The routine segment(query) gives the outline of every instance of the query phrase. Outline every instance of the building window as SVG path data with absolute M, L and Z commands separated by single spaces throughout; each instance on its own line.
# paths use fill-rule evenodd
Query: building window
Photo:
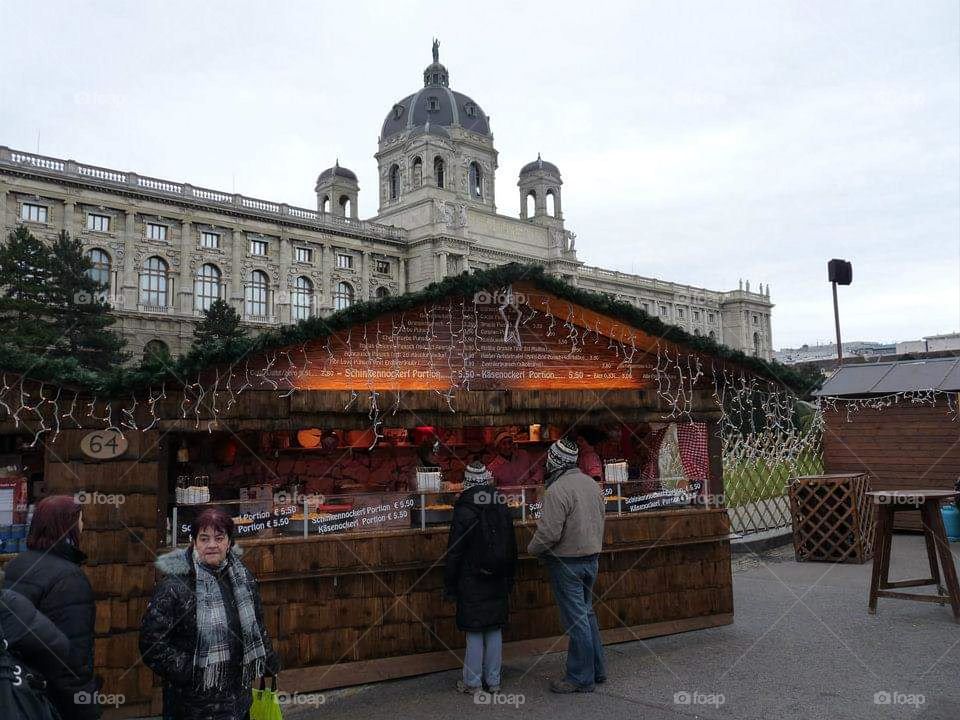
M 716 335 L 714 331 L 712 329 L 709 333 L 709 337 L 710 339 L 715 341 L 716 339 Z
M 437 156 L 434 161 L 434 174 L 436 181 L 436 186 L 439 188 L 444 188 L 444 170 L 445 172 L 443 157 Z
M 146 260 L 140 278 L 140 303 L 146 307 L 161 308 L 168 307 L 168 265 L 161 257 L 153 256 Z
M 353 269 L 353 258 L 351 255 L 341 254 L 337 254 L 337 268 L 342 269 Z
M 668 316 L 668 308 L 665 306 L 660 306 L 660 315 L 664 317 Z
M 707 319 L 708 318 L 708 323 L 714 323 L 715 317 L 713 313 L 708 313 Z
M 168 345 L 164 342 L 155 338 L 144 345 L 143 358 L 144 362 L 170 360 L 170 353 Z
M 679 308 L 678 307 L 677 312 L 678 319 L 683 320 L 685 316 L 685 311 L 683 308 Z
M 428 112 L 434 113 L 439 111 L 440 107 L 439 98 L 436 96 L 430 96 L 428 99 Z M 435 79 L 434 82 L 436 82 L 437 75 L 434 76 Z
M 341 310 L 351 306 L 354 300 L 354 292 L 352 286 L 345 282 L 339 282 L 334 293 L 334 306 L 335 310 Z
M 390 297 L 390 293 L 388 288 L 384 286 L 381 286 L 377 288 L 375 295 L 379 299 Z
M 313 253 L 312 249 L 308 248 L 300 247 L 296 247 L 296 262 L 303 263 L 312 263 L 313 259 Z
M 760 355 L 761 347 L 760 334 L 755 332 L 753 335 L 754 354 L 758 356 Z
M 197 310 L 204 311 L 208 310 L 215 301 L 219 299 L 220 295 L 220 288 L 221 274 L 218 268 L 212 264 L 203 264 L 195 281 L 195 306 Z
M 261 318 L 267 318 L 269 314 L 268 311 L 268 303 L 269 287 L 267 274 L 259 270 L 255 270 L 250 273 L 248 284 L 245 289 L 245 313 L 248 317 Z
M 647 313 L 649 312 L 649 304 L 644 302 L 645 303 L 641 303 L 641 307 L 644 312 Z
M 212 249 L 219 249 L 220 245 L 220 234 L 215 232 L 207 231 L 203 231 L 201 234 L 201 247 Z
M 483 195 L 482 189 L 483 179 L 482 171 L 479 164 L 476 162 L 471 162 L 469 168 L 469 187 L 471 196 L 475 199 L 482 199 Z
M 250 240 L 249 249 L 249 254 L 256 256 L 266 256 L 268 253 L 268 242 L 261 240 Z
M 701 334 L 700 330 L 699 328 L 695 328 L 694 331 L 694 335 L 699 337 Z
M 699 321 L 700 319 L 700 312 L 695 310 L 694 310 L 692 314 L 693 314 L 693 320 L 695 321 Z
M 377 259 L 375 262 L 375 272 L 382 274 L 390 274 L 390 262 L 386 260 Z
M 400 191 L 400 171 L 398 165 L 395 164 L 391 166 L 389 173 L 389 196 L 390 200 L 395 200 L 399 197 Z
M 418 188 L 422 186 L 423 170 L 423 163 L 421 158 L 418 156 L 413 159 L 412 166 L 413 187 Z
M 87 275 L 93 280 L 103 287 L 104 291 L 110 287 L 110 279 L 111 263 L 110 256 L 103 250 L 98 248 L 94 248 L 86 252 L 86 257 L 90 260 L 91 266 L 87 271 Z
M 21 220 L 33 222 L 46 223 L 48 219 L 48 207 L 41 205 L 25 203 L 21 205 Z
M 105 215 L 91 214 L 87 214 L 87 230 L 99 232 L 108 232 L 110 224 L 110 217 Z
M 311 316 L 313 307 L 314 288 L 312 283 L 309 278 L 301 276 L 296 278 L 294 285 L 294 290 L 292 300 L 292 308 L 293 320 L 304 320 Z
M 149 240 L 165 242 L 167 238 L 167 226 L 154 223 L 147 223 L 147 237 Z
M 468 117 L 475 117 L 477 113 L 477 109 L 475 103 L 469 102 L 464 105 L 464 109 L 465 113 Z
M 754 326 L 758 325 L 758 317 L 757 315 L 753 315 L 752 318 L 752 322 Z

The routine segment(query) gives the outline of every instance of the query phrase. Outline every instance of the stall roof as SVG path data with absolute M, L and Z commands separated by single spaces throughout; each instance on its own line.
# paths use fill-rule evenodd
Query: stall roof
M 945 358 L 850 365 L 843 366 L 827 380 L 816 395 L 834 397 L 880 394 L 926 390 L 960 391 L 960 358 L 950 357 Z

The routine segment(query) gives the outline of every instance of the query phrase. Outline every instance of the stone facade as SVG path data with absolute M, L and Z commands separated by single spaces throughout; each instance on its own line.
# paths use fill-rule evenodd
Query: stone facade
M 434 47 L 434 62 L 424 71 L 424 88 L 394 104 L 385 120 L 376 155 L 379 170 L 378 213 L 370 222 L 358 219 L 359 190 L 356 175 L 338 163 L 318 175 L 316 211 L 0 147 L 0 223 L 5 234 L 22 222 L 41 238 L 51 239 L 65 228 L 97 256 L 130 351 L 139 356 L 148 343 L 160 341 L 175 355 L 188 349 L 201 308 L 219 296 L 235 306 L 252 329 L 292 322 L 308 314 L 322 315 L 359 300 L 417 290 L 448 276 L 512 262 L 535 263 L 583 288 L 617 296 L 668 322 L 764 358 L 772 356 L 769 287 L 751 293 L 749 283 L 732 292 L 718 292 L 584 265 L 577 257 L 575 234 L 563 226 L 560 169 L 539 157 L 522 169 L 518 183 L 521 207 L 517 217 L 498 214 L 495 202 L 496 153 L 488 118 L 471 98 L 449 89 L 449 76 Z

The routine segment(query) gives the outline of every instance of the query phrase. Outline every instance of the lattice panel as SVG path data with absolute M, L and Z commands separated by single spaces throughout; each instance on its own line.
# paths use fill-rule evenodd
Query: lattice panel
M 792 481 L 789 491 L 796 561 L 852 562 L 861 564 L 872 558 L 875 515 L 870 499 L 866 494 L 870 489 L 869 476 L 856 475 L 799 477 Z

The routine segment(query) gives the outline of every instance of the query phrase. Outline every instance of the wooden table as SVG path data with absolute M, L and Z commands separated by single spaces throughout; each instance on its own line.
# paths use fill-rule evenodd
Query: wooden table
M 877 520 L 874 547 L 875 552 L 869 600 L 869 613 L 876 614 L 877 597 L 886 597 L 951 604 L 955 621 L 960 622 L 960 587 L 940 511 L 942 501 L 956 498 L 960 493 L 946 490 L 891 490 L 870 492 L 877 510 Z M 913 511 L 920 510 L 930 572 L 930 578 L 889 581 L 889 568 L 894 514 L 899 511 Z M 938 594 L 922 594 L 894 591 L 889 588 L 921 587 L 930 585 L 937 586 Z M 943 581 L 941 585 L 941 566 Z

